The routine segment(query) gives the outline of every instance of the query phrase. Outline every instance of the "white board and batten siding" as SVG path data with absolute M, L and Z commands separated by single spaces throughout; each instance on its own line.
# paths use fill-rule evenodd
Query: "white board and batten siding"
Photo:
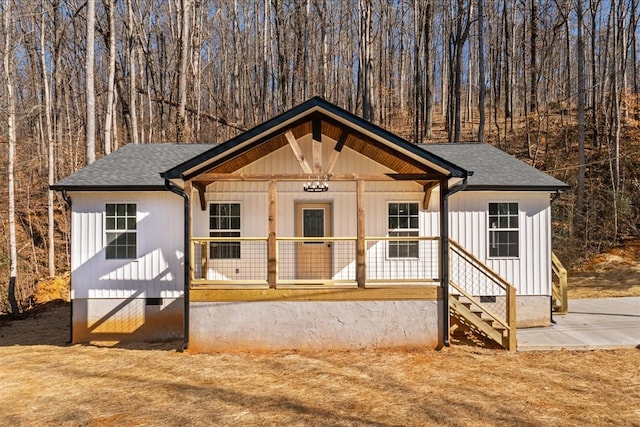
M 548 192 L 471 191 L 454 194 L 449 200 L 449 221 L 450 237 L 456 241 L 489 267 L 516 287 L 518 295 L 551 295 L 551 223 L 550 196 Z M 488 207 L 490 202 L 518 202 L 519 244 L 519 256 L 515 258 L 489 258 L 489 248 Z M 438 205 L 439 195 L 437 189 L 433 194 L 426 223 L 426 232 L 438 234 Z
M 177 298 L 183 295 L 183 241 L 184 231 L 182 199 L 171 192 L 156 191 L 152 192 L 76 192 L 70 193 L 72 200 L 72 224 L 71 261 L 73 290 L 72 299 L 99 298 Z M 135 203 L 137 211 L 137 259 L 106 259 L 105 248 L 105 211 L 107 203 Z

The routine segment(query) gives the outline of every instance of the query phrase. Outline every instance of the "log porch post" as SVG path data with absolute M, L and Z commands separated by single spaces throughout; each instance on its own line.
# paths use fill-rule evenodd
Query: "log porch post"
M 366 252 L 365 241 L 365 212 L 364 203 L 365 183 L 364 179 L 356 181 L 357 225 L 356 256 L 356 280 L 359 288 L 365 288 L 366 274 L 366 263 L 365 256 Z
M 268 256 L 268 275 L 267 279 L 270 288 L 275 288 L 277 279 L 277 265 L 276 228 L 277 209 L 276 208 L 276 195 L 277 183 L 274 179 L 269 182 L 269 187 L 268 228 L 269 231 L 267 244 Z

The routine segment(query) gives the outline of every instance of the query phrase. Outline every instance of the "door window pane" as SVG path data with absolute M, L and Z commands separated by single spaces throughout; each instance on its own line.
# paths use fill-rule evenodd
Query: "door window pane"
M 324 209 L 303 209 L 303 237 L 324 237 Z

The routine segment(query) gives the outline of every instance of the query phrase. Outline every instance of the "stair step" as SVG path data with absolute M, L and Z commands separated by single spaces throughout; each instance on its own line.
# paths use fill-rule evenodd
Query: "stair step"
M 459 298 L 452 298 L 450 301 L 450 311 L 451 315 L 455 320 L 462 327 L 496 342 L 503 347 L 506 339 L 505 334 L 508 332 L 506 328 L 492 318 L 488 317 L 482 309 L 474 303 L 466 301 L 460 301 Z

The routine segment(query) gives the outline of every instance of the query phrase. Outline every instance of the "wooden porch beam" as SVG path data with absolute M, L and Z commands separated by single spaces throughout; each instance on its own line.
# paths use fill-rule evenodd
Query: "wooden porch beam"
M 307 174 L 311 174 L 312 170 L 308 163 L 304 157 L 301 149 L 295 137 L 291 131 L 285 132 L 285 136 L 303 172 Z
M 273 180 L 280 181 L 299 181 L 303 182 L 309 180 L 309 176 L 314 177 L 318 175 L 331 181 L 356 181 L 360 180 L 367 181 L 433 181 L 444 178 L 442 176 L 430 173 L 422 174 L 399 174 L 395 173 L 381 174 L 329 174 L 325 172 L 316 173 L 312 172 L 303 174 L 266 174 L 222 173 L 206 172 L 194 178 L 194 182 L 233 181 L 269 181 Z
M 313 171 L 315 173 L 321 173 L 322 171 L 323 160 L 322 149 L 322 143 L 321 120 L 318 118 L 314 118 L 312 121 L 312 149 Z

